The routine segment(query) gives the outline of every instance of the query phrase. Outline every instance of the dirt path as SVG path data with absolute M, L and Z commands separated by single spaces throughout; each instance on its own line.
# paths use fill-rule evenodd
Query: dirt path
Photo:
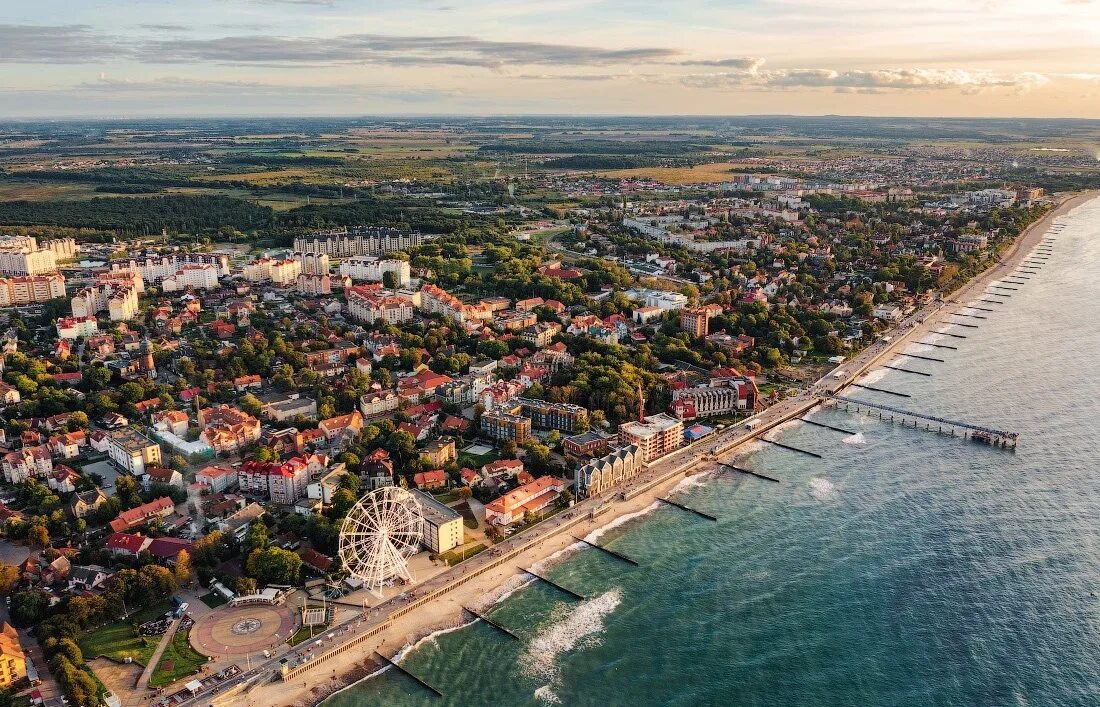
M 167 648 L 175 634 L 180 624 L 180 619 L 173 619 L 163 636 L 161 640 L 142 673 L 135 687 L 136 690 L 146 690 L 150 679 L 164 652 Z

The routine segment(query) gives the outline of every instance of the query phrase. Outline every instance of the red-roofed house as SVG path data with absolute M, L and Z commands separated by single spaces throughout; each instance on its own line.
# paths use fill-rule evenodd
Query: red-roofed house
M 130 510 L 122 511 L 119 516 L 110 522 L 110 527 L 113 532 L 118 533 L 140 526 L 156 518 L 164 518 L 174 513 L 174 503 L 170 497 L 160 497 Z
M 416 473 L 413 479 L 415 484 L 419 489 L 428 490 L 444 488 L 447 483 L 447 475 L 443 470 L 439 469 L 431 471 Z

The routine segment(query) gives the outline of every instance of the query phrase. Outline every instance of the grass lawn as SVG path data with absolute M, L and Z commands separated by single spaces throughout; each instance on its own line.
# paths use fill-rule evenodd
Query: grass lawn
M 177 631 L 166 648 L 154 670 L 149 682 L 150 687 L 160 687 L 168 685 L 198 672 L 207 661 L 206 657 L 200 654 L 191 647 L 188 638 L 189 631 Z
M 464 553 L 460 550 L 456 549 L 443 553 L 438 556 L 442 559 L 450 566 L 456 565 L 460 562 L 472 557 L 487 549 L 487 546 L 479 543 L 468 549 Z
M 216 592 L 210 592 L 199 597 L 200 601 L 210 608 L 216 608 L 227 603 L 227 600 L 220 594 Z
M 476 529 L 479 525 L 478 521 L 471 508 L 468 502 L 464 502 L 452 507 L 454 510 L 462 515 L 464 524 L 468 529 Z
M 323 633 L 328 630 L 328 626 L 301 626 L 292 634 L 288 640 L 289 646 L 295 646 L 299 644 Z
M 90 659 L 101 656 L 122 662 L 128 656 L 143 666 L 147 664 L 159 642 L 160 636 L 137 636 L 133 627 L 154 619 L 170 610 L 169 604 L 166 603 L 140 610 L 126 618 L 89 631 L 78 640 L 79 646 L 86 659 Z
M 457 463 L 459 467 L 469 467 L 476 470 L 488 463 L 494 461 L 499 458 L 499 454 L 495 449 L 485 454 L 476 455 L 463 451 L 459 452 Z

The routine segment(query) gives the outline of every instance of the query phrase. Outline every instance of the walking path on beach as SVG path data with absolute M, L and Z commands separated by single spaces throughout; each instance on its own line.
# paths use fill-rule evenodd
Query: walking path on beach
M 772 406 L 753 418 L 757 423 L 751 430 L 742 425 L 732 426 L 654 462 L 647 470 L 611 495 L 583 500 L 572 508 L 509 539 L 369 611 L 365 616 L 349 621 L 325 633 L 336 637 L 306 642 L 241 675 L 233 684 L 220 686 L 218 696 L 200 694 L 183 704 L 312 705 L 344 684 L 338 677 L 369 662 L 373 650 L 384 650 L 389 654 L 440 627 L 452 626 L 462 620 L 462 607 L 472 605 L 530 566 L 578 542 L 570 536 L 584 537 L 615 519 L 645 510 L 684 476 L 702 465 L 726 458 L 748 442 L 818 406 L 821 394 L 839 392 L 869 369 L 886 361 L 903 347 L 941 325 L 937 316 L 980 294 L 991 283 L 1009 274 L 1040 240 L 1055 219 L 1094 196 L 1095 192 L 1068 198 L 1021 234 L 1000 260 L 943 301 L 935 302 L 908 317 L 884 337 L 835 369 L 809 389 Z M 285 683 L 278 675 L 283 660 L 295 675 Z M 295 669 L 306 655 L 315 656 L 308 666 Z M 246 694 L 239 694 L 243 686 L 250 686 Z

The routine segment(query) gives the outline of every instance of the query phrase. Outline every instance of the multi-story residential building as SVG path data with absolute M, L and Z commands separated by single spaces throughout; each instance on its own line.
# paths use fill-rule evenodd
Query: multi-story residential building
M 158 466 L 162 465 L 161 449 L 158 443 L 154 442 L 132 428 L 127 428 L 111 431 L 108 446 L 108 456 L 117 466 L 133 475 L 140 475 L 144 473 L 147 466 Z
M 18 683 L 27 677 L 27 660 L 16 630 L 12 625 L 4 622 L 0 634 L 0 689 L 7 689 Z
M 393 273 L 393 284 L 397 287 L 403 287 L 409 284 L 411 277 L 411 270 L 410 265 L 407 261 L 396 259 L 382 259 L 371 256 L 354 256 L 340 263 L 340 275 L 355 280 L 362 280 L 376 282 L 384 282 L 386 273 Z
M 394 390 L 384 390 L 365 394 L 360 399 L 359 408 L 365 418 L 369 419 L 388 416 L 399 409 L 400 398 Z
M 575 489 L 578 498 L 597 495 L 632 478 L 644 469 L 644 461 L 641 449 L 636 445 L 632 444 L 621 447 L 598 459 L 594 459 L 577 470 L 575 474 Z
M 421 541 L 429 551 L 437 554 L 446 552 L 463 544 L 464 540 L 464 527 L 461 514 L 438 501 L 431 495 L 415 489 L 410 492 L 415 495 L 419 502 L 422 513 L 422 524 Z
M 596 430 L 590 430 L 584 433 L 563 438 L 562 445 L 565 453 L 579 458 L 593 458 L 606 453 L 617 439 L 615 435 L 608 435 Z
M 301 272 L 302 265 L 301 261 L 290 258 L 286 259 L 279 259 L 268 257 L 262 257 L 246 265 L 243 270 L 244 278 L 251 282 L 270 282 L 276 285 L 285 287 L 295 285 Z
M 218 453 L 227 452 L 234 452 L 247 445 L 260 439 L 261 427 L 259 420 L 244 412 L 228 405 L 223 404 L 219 406 L 198 410 L 198 425 L 201 430 L 200 438 Z
M 298 276 L 296 286 L 297 291 L 301 294 L 313 296 L 328 295 L 332 293 L 332 280 L 330 275 L 326 274 L 307 274 L 303 273 Z
M 522 415 L 530 418 L 534 428 L 545 430 L 557 430 L 570 434 L 576 431 L 579 424 L 588 422 L 588 410 L 580 406 L 564 403 L 555 403 L 539 400 L 519 397 L 514 399 L 513 404 L 519 408 L 518 411 L 512 408 L 511 413 Z M 511 407 L 505 404 L 505 408 Z
M 519 338 L 537 348 L 541 349 L 547 347 L 551 344 L 553 337 L 562 331 L 561 325 L 556 322 L 542 322 L 526 328 L 520 333 Z
M 113 282 L 107 282 L 82 289 L 74 295 L 71 301 L 73 317 L 94 317 L 98 312 L 107 310 L 112 321 L 128 321 L 133 319 L 139 314 L 138 293 L 136 286 Z
M 362 430 L 364 418 L 362 414 L 357 410 L 347 414 L 325 419 L 318 423 L 318 429 L 324 433 L 326 439 L 331 442 L 342 436 L 349 434 L 357 434 Z
M 711 318 L 722 312 L 721 305 L 711 304 L 695 308 L 686 308 L 680 311 L 680 328 L 698 338 L 704 337 L 709 334 L 709 322 Z
M 0 273 L 14 275 L 28 276 L 39 275 L 56 272 L 56 258 L 54 252 L 47 250 L 33 250 L 25 252 L 17 249 L 7 249 L 0 247 Z
M 455 441 L 449 438 L 434 441 L 428 444 L 424 449 L 420 451 L 420 458 L 434 468 L 443 467 L 449 463 L 457 460 L 457 451 Z
M 38 446 L 24 447 L 20 449 L 6 454 L 0 457 L 0 468 L 3 472 L 5 479 L 10 483 L 20 483 L 31 477 L 44 478 L 53 471 L 52 455 L 47 445 L 39 445 Z
M 278 504 L 291 504 L 306 496 L 311 474 L 307 464 L 277 463 L 265 463 L 251 461 L 243 463 L 238 472 L 238 481 L 241 492 L 261 495 Z
M 305 275 L 330 275 L 330 259 L 328 254 L 320 253 L 302 252 L 300 251 L 292 253 L 291 257 L 301 263 L 301 273 Z
M 0 405 L 7 405 L 20 403 L 21 395 L 18 389 L 13 386 L 7 384 L 0 381 Z
M 689 302 L 688 298 L 684 295 L 676 292 L 651 292 L 646 295 L 646 300 L 645 305 L 648 307 L 656 307 L 663 310 L 678 310 L 688 306 Z
M 349 315 L 355 320 L 372 324 L 379 320 L 395 324 L 409 321 L 413 318 L 414 310 L 412 303 L 406 298 L 397 296 L 384 297 L 379 295 L 363 294 L 353 291 L 347 297 Z
M 159 283 L 165 278 L 177 275 L 185 265 L 214 265 L 217 278 L 226 277 L 230 274 L 230 263 L 228 255 L 215 253 L 194 253 L 180 252 L 167 255 L 153 255 L 121 261 L 112 261 L 111 271 L 130 271 L 138 273 L 145 282 Z
M 619 427 L 619 440 L 624 445 L 637 445 L 641 451 L 643 461 L 648 462 L 665 455 L 680 447 L 683 441 L 683 422 L 664 413 L 653 415 L 644 417 L 643 421 L 625 423 Z
M 504 441 L 510 440 L 521 446 L 531 436 L 532 423 L 530 418 L 500 410 L 486 411 L 481 418 L 481 428 L 486 435 L 494 439 Z
M 295 251 L 314 253 L 323 253 L 333 257 L 343 258 L 361 255 L 380 255 L 408 249 L 422 244 L 424 238 L 420 232 L 374 227 L 353 227 L 322 231 L 294 238 L 293 246 Z
M 189 289 L 215 289 L 219 287 L 219 268 L 212 263 L 188 263 L 181 265 L 176 273 L 165 276 L 161 281 L 161 287 L 164 292 L 173 292 Z
M 433 284 L 424 284 L 420 291 L 420 307 L 424 312 L 440 314 L 461 324 L 471 320 L 478 321 L 488 320 L 492 318 L 492 311 L 490 305 L 483 303 L 467 304 Z
M 7 278 L 0 278 L 0 306 L 16 306 L 42 302 L 65 296 L 65 277 L 58 273 L 45 275 L 23 276 Z
M 522 521 L 527 512 L 538 514 L 556 501 L 565 487 L 562 480 L 552 476 L 543 476 L 501 496 L 485 506 L 486 521 L 492 525 L 505 526 Z
M 82 337 L 87 337 L 98 333 L 98 323 L 95 316 L 77 317 L 61 318 L 56 321 L 56 327 L 59 338 L 73 340 Z

